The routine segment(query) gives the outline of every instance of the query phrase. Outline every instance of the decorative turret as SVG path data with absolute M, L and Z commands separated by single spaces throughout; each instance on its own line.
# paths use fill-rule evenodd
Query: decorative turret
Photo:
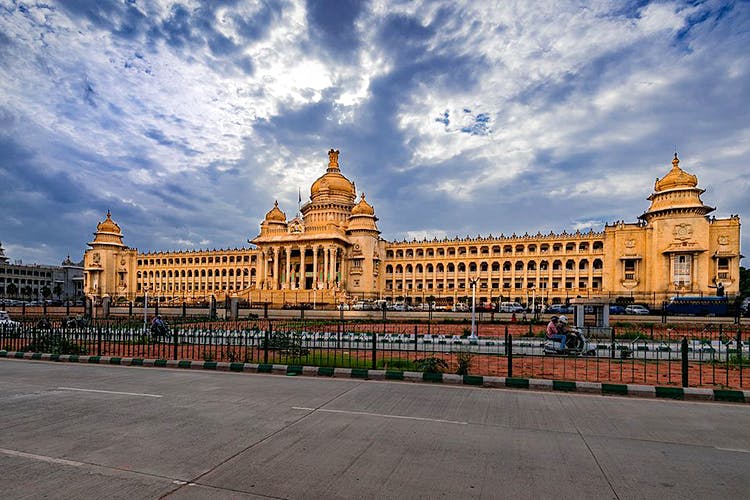
M 112 246 L 126 248 L 122 240 L 123 236 L 119 225 L 111 219 L 111 212 L 108 210 L 105 220 L 101 222 L 97 225 L 97 229 L 94 235 L 95 237 L 93 242 L 88 244 L 93 247 L 102 246 Z
M 362 192 L 360 201 L 353 207 L 349 218 L 348 231 L 350 233 L 354 231 L 374 231 L 379 233 L 376 223 L 377 219 L 374 214 L 374 209 L 365 199 L 365 194 Z
M 275 201 L 274 206 L 266 215 L 264 221 L 268 223 L 277 223 L 286 224 L 286 216 L 284 212 L 279 209 L 278 205 L 278 201 Z
M 5 256 L 4 249 L 2 246 L 2 244 L 0 241 L 0 263 L 7 263 L 9 259 Z
M 714 208 L 703 204 L 699 196 L 705 191 L 697 187 L 698 181 L 696 176 L 686 172 L 679 167 L 679 159 L 676 152 L 672 164 L 672 169 L 661 179 L 656 179 L 654 191 L 647 199 L 652 202 L 650 208 L 643 214 L 639 218 L 648 222 L 659 216 L 681 214 L 705 215 L 712 212 Z

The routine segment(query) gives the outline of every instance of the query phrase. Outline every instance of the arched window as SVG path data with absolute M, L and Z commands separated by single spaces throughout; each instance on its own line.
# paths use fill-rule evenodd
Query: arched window
M 480 270 L 483 272 L 489 271 L 488 270 L 489 266 L 487 262 L 482 262 L 480 266 Z
M 451 273 L 455 272 L 455 267 L 453 263 L 449 263 L 447 267 L 447 271 Z
M 402 274 L 403 272 L 403 268 L 401 264 L 397 264 L 395 268 L 395 273 L 398 274 Z
M 438 263 L 436 267 L 436 271 L 440 273 L 443 273 L 444 271 L 444 266 L 442 263 Z
M 459 263 L 458 266 L 458 271 L 460 272 L 464 272 L 466 271 L 466 267 L 464 263 Z
M 587 270 L 588 268 L 588 260 L 586 259 L 582 259 L 579 263 L 579 270 Z
M 393 266 L 389 264 L 387 265 L 386 266 L 386 274 L 392 274 L 393 272 Z
M 426 269 L 427 273 L 433 273 L 433 271 L 434 269 L 432 264 L 427 264 Z
M 503 271 L 505 271 L 507 272 L 511 270 L 512 266 L 511 262 L 509 261 L 505 261 L 503 264 Z
M 547 271 L 549 266 L 548 261 L 544 260 L 540 262 L 540 266 L 539 267 L 541 271 Z
M 469 271 L 472 273 L 476 273 L 477 269 L 477 267 L 476 263 L 472 262 L 469 265 Z
M 536 270 L 536 262 L 532 260 L 527 264 L 527 270 L 532 271 Z
M 524 263 L 522 261 L 518 261 L 515 265 L 515 270 L 518 271 L 523 271 L 524 267 Z
M 555 260 L 553 263 L 553 271 L 562 269 L 562 261 L 560 260 Z
M 405 268 L 405 272 L 408 273 L 412 273 L 413 271 L 413 266 L 411 264 L 407 264 Z
M 595 259 L 593 262 L 593 269 L 596 270 L 601 270 L 603 267 L 603 263 L 601 259 Z
M 575 261 L 571 259 L 569 259 L 568 261 L 567 259 L 565 266 L 566 270 L 574 270 L 575 268 Z
M 415 271 L 420 274 L 423 273 L 423 268 L 422 264 L 417 264 L 415 267 Z
M 499 272 L 500 268 L 500 263 L 496 261 L 495 260 L 492 264 L 492 271 L 495 272 Z

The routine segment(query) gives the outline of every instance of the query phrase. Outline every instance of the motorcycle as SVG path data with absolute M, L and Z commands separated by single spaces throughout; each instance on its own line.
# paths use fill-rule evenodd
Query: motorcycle
M 596 354 L 597 344 L 590 342 L 581 329 L 576 328 L 572 328 L 567 332 L 566 345 L 563 349 L 558 341 L 547 339 L 544 344 L 544 355 L 570 356 L 591 356 Z

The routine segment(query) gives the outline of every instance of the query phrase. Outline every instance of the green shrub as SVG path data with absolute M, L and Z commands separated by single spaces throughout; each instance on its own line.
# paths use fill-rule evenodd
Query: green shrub
M 431 356 L 424 358 L 416 359 L 414 362 L 415 367 L 420 371 L 427 373 L 442 373 L 449 369 L 447 362 L 443 359 L 438 357 Z

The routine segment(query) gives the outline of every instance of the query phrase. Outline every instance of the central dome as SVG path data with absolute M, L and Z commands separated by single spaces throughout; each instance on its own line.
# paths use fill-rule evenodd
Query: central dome
M 328 153 L 329 155 L 329 163 L 326 173 L 317 179 L 311 186 L 311 198 L 314 202 L 318 198 L 325 195 L 336 195 L 345 197 L 349 202 L 353 202 L 356 197 L 356 190 L 354 184 L 341 174 L 338 164 L 338 159 L 339 151 L 331 149 Z

